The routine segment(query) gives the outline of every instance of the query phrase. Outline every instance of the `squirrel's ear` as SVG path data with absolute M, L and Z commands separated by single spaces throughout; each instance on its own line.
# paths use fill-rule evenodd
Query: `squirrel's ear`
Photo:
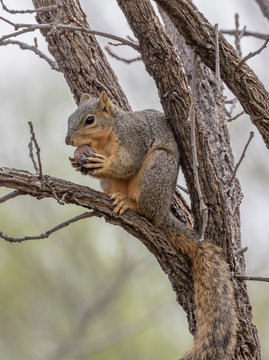
M 84 93 L 81 97 L 80 99 L 80 103 L 78 104 L 82 104 L 82 103 L 91 99 L 91 97 L 88 93 Z
M 107 113 L 105 114 L 110 114 L 114 112 L 114 106 L 112 102 L 109 99 L 104 91 L 103 91 L 100 96 L 99 100 L 98 101 L 98 106 L 101 111 Z

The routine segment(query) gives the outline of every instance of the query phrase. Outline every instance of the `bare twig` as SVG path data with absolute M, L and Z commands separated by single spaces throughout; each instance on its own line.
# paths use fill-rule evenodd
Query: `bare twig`
M 230 118 L 226 121 L 230 122 L 237 119 L 238 118 L 246 112 L 243 111 L 239 113 L 233 117 Z
M 246 151 L 250 143 L 254 136 L 254 132 L 252 131 L 251 130 L 249 137 L 249 138 L 245 146 L 241 156 L 237 164 L 236 165 L 231 178 L 229 182 L 228 183 L 229 187 L 230 186 L 233 180 L 236 175 L 238 169 L 242 161 L 245 156 Z
M 40 173 L 39 172 L 39 170 L 34 157 L 33 150 L 33 142 L 31 137 L 29 144 L 28 143 L 29 153 L 29 157 L 31 158 L 36 174 Z
M 268 39 L 269 35 L 269 34 L 265 34 L 256 32 L 248 31 L 246 31 L 245 26 L 241 32 L 241 37 L 246 36 L 250 36 L 255 37 L 259 39 L 265 40 Z M 235 30 L 221 30 L 220 32 L 224 34 L 231 35 L 231 36 L 235 36 L 236 32 Z
M 185 188 L 180 185 L 177 185 L 178 188 L 184 192 L 189 195 L 189 193 L 188 189 Z
M 203 197 L 200 186 L 198 174 L 198 168 L 199 166 L 197 156 L 196 140 L 195 127 L 195 122 L 196 118 L 195 111 L 195 106 L 196 102 L 195 95 L 196 71 L 196 62 L 197 56 L 195 52 L 193 54 L 193 64 L 192 81 L 191 86 L 192 90 L 191 95 L 191 106 L 190 110 L 191 130 L 191 145 L 192 149 L 193 169 L 195 186 L 198 194 L 200 205 L 200 211 L 202 215 L 203 222 L 201 231 L 200 242 L 204 240 L 205 231 L 206 229 L 208 217 L 208 211 L 207 207 L 204 202 Z
M 248 27 L 244 26 L 242 30 L 240 31 L 239 35 L 239 39 L 240 41 L 245 34 L 246 30 L 246 28 Z
M 29 121 L 28 124 L 30 129 L 31 137 L 28 147 L 29 147 L 30 154 L 29 155 L 32 161 L 36 172 L 39 176 L 40 180 L 44 179 L 43 178 L 42 169 L 42 165 L 40 155 L 40 148 L 36 139 L 36 137 L 34 131 L 32 122 Z M 36 153 L 38 161 L 38 168 L 37 166 L 34 158 L 33 151 L 33 142 L 34 144 L 36 149 Z
M 57 8 L 57 5 L 53 5 L 39 8 L 37 9 L 19 10 L 11 10 L 6 7 L 3 2 L 3 0 L 0 0 L 0 1 L 2 5 L 3 10 L 11 14 L 27 14 L 38 13 L 46 11 L 49 11 L 54 9 Z
M 8 200 L 24 194 L 22 191 L 18 190 L 15 190 L 1 197 L 0 198 L 0 203 L 2 203 Z
M 246 247 L 238 249 L 234 252 L 234 255 L 237 256 L 244 253 L 245 253 L 248 249 L 247 245 Z
M 256 281 L 269 282 L 269 278 L 263 277 L 257 277 L 253 276 L 243 275 L 236 274 L 236 276 L 238 279 L 245 280 L 251 280 Z
M 0 46 L 3 45 L 7 45 L 11 44 L 18 45 L 21 49 L 26 50 L 30 50 L 32 51 L 41 58 L 45 60 L 50 66 L 53 70 L 60 71 L 60 70 L 56 62 L 51 59 L 41 51 L 38 49 L 36 45 L 34 46 L 32 46 L 23 42 L 18 41 L 14 40 L 6 40 L 0 42 Z
M 238 98 L 233 98 L 235 99 L 225 101 L 225 104 L 231 104 L 230 110 L 229 111 L 225 108 L 226 113 L 229 118 L 232 116 L 233 109 L 234 109 L 238 100 L 236 99 Z
M 269 36 L 264 43 L 259 49 L 254 52 L 251 52 L 240 61 L 236 68 L 237 71 L 246 61 L 255 56 L 261 53 L 261 51 L 265 49 L 266 48 L 269 41 Z
M 240 43 L 241 38 L 239 28 L 239 15 L 237 12 L 235 15 L 235 47 L 237 54 L 241 57 L 242 57 L 242 53 Z
M 100 36 L 114 40 L 119 42 L 125 45 L 127 45 L 135 49 L 135 50 L 139 50 L 139 45 L 130 41 L 115 35 L 102 32 L 90 29 L 80 26 L 75 26 L 63 24 L 17 24 L 10 21 L 0 16 L 0 19 L 7 22 L 11 25 L 16 29 L 22 28 L 22 30 L 16 31 L 12 33 L 5 35 L 0 38 L 0 42 L 9 38 L 14 37 L 29 32 L 31 32 L 42 29 L 43 30 L 52 30 L 50 29 L 59 30 L 63 30 L 75 32 L 76 31 L 82 32 L 95 35 Z
M 9 242 L 20 242 L 28 240 L 37 240 L 47 238 L 53 233 L 60 230 L 65 227 L 79 220 L 96 216 L 95 210 L 90 212 L 86 212 L 82 214 L 65 221 L 50 229 L 45 232 L 40 234 L 40 235 L 29 236 L 19 237 L 12 237 L 0 231 L 0 237 Z
M 232 98 L 234 99 L 225 100 L 225 104 L 232 104 L 232 105 L 236 103 L 238 101 L 237 98 Z
M 219 45 L 218 28 L 218 24 L 215 24 L 215 76 L 219 85 L 220 85 L 221 78 L 220 75 L 220 68 L 219 51 Z
M 5 17 L 0 16 L 0 20 L 1 20 L 7 23 L 12 26 L 16 29 L 16 25 L 15 27 L 16 24 L 8 19 L 4 18 Z
M 141 56 L 136 57 L 132 59 L 127 59 L 119 56 L 108 47 L 110 46 L 106 46 L 105 48 L 107 52 L 108 52 L 110 56 L 116 59 L 126 63 L 129 64 L 136 61 L 141 61 Z
M 125 36 L 127 37 L 127 39 L 133 42 L 138 44 L 138 43 L 137 39 L 129 35 Z

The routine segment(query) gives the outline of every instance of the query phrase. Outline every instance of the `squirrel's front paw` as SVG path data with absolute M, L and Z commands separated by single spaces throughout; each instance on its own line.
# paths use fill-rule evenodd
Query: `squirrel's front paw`
M 102 176 L 102 175 L 106 170 L 108 166 L 108 161 L 107 157 L 97 153 L 92 156 L 86 158 L 86 162 L 81 166 L 86 170 L 93 176 Z
M 86 169 L 73 158 L 69 157 L 69 161 L 70 161 L 71 165 L 75 170 L 76 171 L 82 172 L 81 173 L 82 175 L 86 175 L 90 172 Z

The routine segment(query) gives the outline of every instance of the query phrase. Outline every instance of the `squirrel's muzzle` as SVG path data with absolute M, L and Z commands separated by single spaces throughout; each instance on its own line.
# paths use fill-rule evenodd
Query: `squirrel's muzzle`
M 65 139 L 65 143 L 68 145 L 72 145 L 73 147 L 74 144 L 72 140 L 71 139 L 71 135 L 67 134 Z

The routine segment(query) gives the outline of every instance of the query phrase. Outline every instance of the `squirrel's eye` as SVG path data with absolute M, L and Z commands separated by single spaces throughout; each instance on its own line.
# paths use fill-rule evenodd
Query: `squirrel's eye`
M 90 116 L 86 118 L 84 126 L 92 125 L 93 124 L 95 119 L 94 116 Z

